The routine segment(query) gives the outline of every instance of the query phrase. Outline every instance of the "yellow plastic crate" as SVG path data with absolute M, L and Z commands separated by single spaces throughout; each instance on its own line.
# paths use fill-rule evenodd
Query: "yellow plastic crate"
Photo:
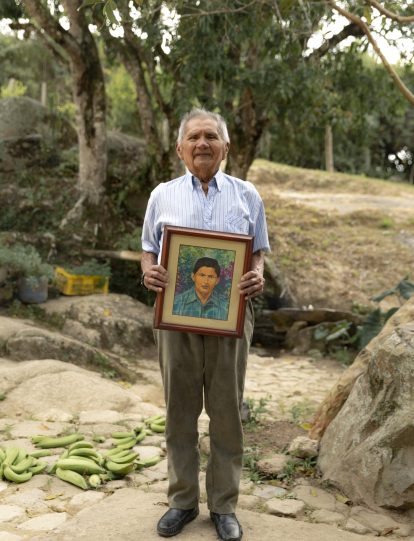
M 80 276 L 67 273 L 63 268 L 56 268 L 55 283 L 56 287 L 65 295 L 79 295 L 102 294 L 107 294 L 109 287 L 109 277 L 91 276 Z

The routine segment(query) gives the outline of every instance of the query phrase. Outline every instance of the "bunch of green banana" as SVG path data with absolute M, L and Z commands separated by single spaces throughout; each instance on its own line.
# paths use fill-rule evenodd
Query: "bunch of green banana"
M 147 426 L 151 429 L 151 431 L 158 433 L 163 433 L 165 432 L 165 428 L 166 418 L 161 415 L 162 414 L 158 414 L 144 421 Z
M 28 456 L 26 449 L 23 448 L 7 446 L 4 450 L 0 448 L 0 479 L 4 479 L 17 483 L 27 482 L 33 475 L 41 473 L 47 468 L 47 463 L 43 461 L 37 461 L 37 453 L 33 453 Z M 46 454 L 50 454 L 49 450 Z M 47 456 L 43 454 L 40 456 Z
M 131 432 L 115 432 L 110 435 L 115 440 L 114 444 L 117 448 L 122 450 L 126 450 L 130 449 L 145 438 L 146 434 L 140 438 L 142 431 L 140 434 L 136 435 L 135 431 Z
M 139 468 L 149 467 L 154 466 L 160 461 L 160 457 L 158 455 L 154 457 L 149 459 L 143 460 L 136 460 L 135 463 Z
M 85 439 L 84 435 L 76 434 L 71 434 L 73 435 L 58 438 L 54 438 L 47 436 L 32 436 L 31 438 L 33 443 L 35 443 L 39 448 L 46 449 L 56 448 L 61 447 L 65 447 L 74 443 Z

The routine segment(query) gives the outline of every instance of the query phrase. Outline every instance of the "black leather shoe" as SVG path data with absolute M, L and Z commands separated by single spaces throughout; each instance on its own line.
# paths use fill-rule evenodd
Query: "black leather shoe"
M 199 513 L 199 507 L 193 509 L 187 510 L 174 509 L 172 508 L 167 511 L 159 521 L 157 527 L 157 533 L 162 536 L 166 537 L 170 537 L 175 535 L 181 532 L 185 525 L 187 523 L 195 519 Z
M 227 514 L 219 514 L 210 512 L 211 519 L 214 521 L 218 537 L 222 541 L 240 541 L 243 536 L 243 532 L 242 528 L 237 519 L 235 513 Z

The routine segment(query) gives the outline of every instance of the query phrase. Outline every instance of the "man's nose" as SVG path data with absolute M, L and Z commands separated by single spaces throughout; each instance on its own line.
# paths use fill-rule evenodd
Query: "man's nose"
M 209 145 L 206 139 L 202 138 L 198 143 L 196 148 L 205 149 L 209 147 Z

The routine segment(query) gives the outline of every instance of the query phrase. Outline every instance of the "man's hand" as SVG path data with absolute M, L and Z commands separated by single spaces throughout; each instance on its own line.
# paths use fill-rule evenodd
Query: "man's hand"
M 239 283 L 238 286 L 240 295 L 245 295 L 246 300 L 257 296 L 263 293 L 263 291 L 265 280 L 263 277 L 264 267 L 264 261 L 261 255 L 260 251 L 253 253 L 252 260 L 252 270 L 242 276 L 240 285 Z
M 145 273 L 144 284 L 147 288 L 156 292 L 162 292 L 169 284 L 168 271 L 162 266 L 157 264 L 157 257 L 155 254 L 143 251 L 141 263 L 143 272 Z

